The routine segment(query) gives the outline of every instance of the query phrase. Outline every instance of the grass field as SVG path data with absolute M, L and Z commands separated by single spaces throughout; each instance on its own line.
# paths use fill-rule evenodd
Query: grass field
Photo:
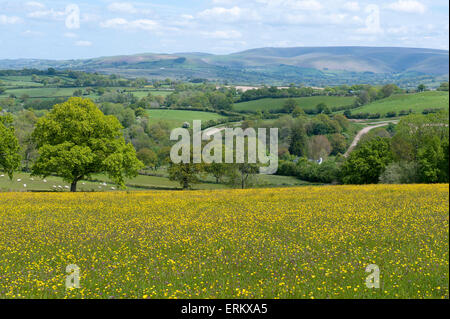
M 398 112 L 403 110 L 407 111 L 411 109 L 416 113 L 421 113 L 424 109 L 433 108 L 438 108 L 449 109 L 449 92 L 431 91 L 427 92 L 412 94 L 395 95 L 385 99 L 374 102 L 357 109 L 352 110 L 352 113 L 380 113 L 383 117 L 387 112 L 394 111 Z
M 73 87 L 66 88 L 50 87 L 45 87 L 40 83 L 32 82 L 30 76 L 4 76 L 0 78 L 6 91 L 0 97 L 6 97 L 13 93 L 16 97 L 20 97 L 25 94 L 29 96 L 31 99 L 35 98 L 46 99 L 44 98 L 67 97 L 71 97 L 75 91 L 80 89 L 84 91 L 87 88 Z M 155 96 L 167 96 L 173 92 L 169 90 L 145 89 L 135 89 L 128 87 L 106 87 L 106 89 L 112 92 L 119 90 L 123 90 L 132 94 L 139 98 L 145 97 L 150 93 Z M 96 94 L 92 94 L 86 97 L 94 98 L 94 99 L 100 96 Z
M 449 185 L 414 185 L 392 186 L 336 186 L 275 189 L 176 192 L 164 191 L 125 193 L 82 193 L 78 194 L 0 193 L 0 298 L 286 298 L 449 298 Z M 70 263 L 80 267 L 80 288 L 65 290 L 66 268 Z M 380 270 L 380 289 L 366 288 L 366 266 L 376 264 Z
M 163 120 L 169 123 L 170 126 L 174 128 L 177 127 L 181 127 L 184 122 L 189 122 L 192 126 L 193 120 L 198 120 L 205 121 L 223 118 L 225 117 L 216 113 L 208 112 L 191 111 L 181 110 L 171 110 L 153 109 L 148 111 L 150 118 L 150 122 L 157 122 Z
M 5 191 L 11 192 L 50 191 L 69 192 L 69 184 L 65 182 L 59 177 L 51 176 L 44 179 L 37 177 L 32 177 L 27 173 L 16 173 L 12 181 L 0 171 L 0 192 Z M 166 172 L 163 170 L 157 172 L 159 176 L 150 176 L 140 175 L 135 178 L 126 181 L 127 190 L 134 191 L 168 189 L 176 190 L 181 188 L 179 183 L 169 180 Z M 270 175 L 258 175 L 255 187 L 273 187 L 296 186 L 308 185 L 309 183 L 298 179 L 294 177 Z M 102 175 L 98 175 L 93 177 L 91 181 L 81 181 L 78 185 L 78 190 L 83 192 L 106 192 L 117 191 L 117 186 L 106 176 Z M 227 185 L 214 183 L 214 178 L 209 176 L 204 176 L 202 183 L 196 184 L 192 187 L 199 190 L 220 189 L 229 188 Z
M 295 98 L 295 99 L 303 109 L 313 109 L 320 103 L 324 103 L 329 107 L 350 105 L 354 102 L 354 97 L 347 97 L 325 96 L 314 96 L 312 97 Z M 237 111 L 263 111 L 278 110 L 282 109 L 284 104 L 287 99 L 282 98 L 276 99 L 271 98 L 263 99 L 239 103 L 234 104 L 234 109 Z

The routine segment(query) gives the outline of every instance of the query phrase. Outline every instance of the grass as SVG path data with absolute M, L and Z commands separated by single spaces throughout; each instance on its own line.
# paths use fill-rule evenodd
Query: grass
M 315 96 L 311 97 L 294 98 L 303 109 L 312 109 L 316 107 L 320 103 L 324 103 L 329 107 L 349 105 L 353 103 L 354 97 L 321 96 L 320 96 Z M 271 98 L 263 99 L 245 102 L 237 103 L 233 106 L 236 111 L 260 111 L 281 110 L 284 104 L 287 99 L 283 98 L 275 99 Z
M 54 191 L 65 192 L 69 192 L 69 188 L 70 184 L 65 182 L 60 177 L 51 176 L 46 178 L 46 183 L 42 178 L 36 177 L 32 177 L 27 173 L 16 173 L 11 181 L 7 176 L 1 176 L 5 173 L 0 173 L 0 192 L 4 191 L 11 192 L 29 192 L 33 191 L 44 192 Z M 167 189 L 175 190 L 180 189 L 180 183 L 168 180 L 167 173 L 163 170 L 156 171 L 154 176 L 140 175 L 135 178 L 126 181 L 127 190 L 132 191 Z M 82 192 L 107 192 L 116 191 L 117 187 L 106 175 L 96 175 L 90 180 L 82 181 L 78 183 L 78 190 Z M 270 175 L 258 175 L 255 187 L 273 187 L 296 186 L 308 185 L 309 183 L 300 180 L 294 177 Z M 202 176 L 202 182 L 193 186 L 193 189 L 201 190 L 222 189 L 229 188 L 229 186 L 222 184 L 216 184 L 214 178 L 210 176 Z M 107 183 L 106 187 L 103 183 Z
M 264 298 L 449 298 L 449 189 L 448 185 L 402 185 L 336 186 L 269 189 L 175 192 L 163 191 L 128 193 L 86 193 L 72 194 L 0 193 L 0 298 L 115 298 Z M 66 266 L 76 264 L 80 270 L 80 288 L 66 290 Z M 366 266 L 376 264 L 380 270 L 380 289 L 368 289 Z
M 193 120 L 198 120 L 205 121 L 223 118 L 225 117 L 216 113 L 208 112 L 191 111 L 181 110 L 170 110 L 154 109 L 148 111 L 150 116 L 150 122 L 156 122 L 164 120 L 173 128 L 182 126 L 184 122 L 189 122 L 192 126 Z
M 78 90 L 78 88 L 51 88 L 40 87 L 38 88 L 14 89 L 8 89 L 3 95 L 8 95 L 13 94 L 18 97 L 20 97 L 25 94 L 32 98 L 47 98 L 64 97 L 68 97 L 72 96 L 74 91 Z
M 6 97 L 13 93 L 16 97 L 20 97 L 25 94 L 32 98 L 38 98 L 42 99 L 46 98 L 65 97 L 71 97 L 75 91 L 80 89 L 84 91 L 87 88 L 73 87 L 66 88 L 48 87 L 43 87 L 43 85 L 39 83 L 31 82 L 31 77 L 11 76 L 9 77 L 0 77 L 0 81 L 2 81 L 4 86 L 3 86 L 6 90 L 1 96 Z M 172 91 L 166 90 L 144 89 L 135 89 L 127 87 L 108 87 L 104 88 L 113 92 L 120 89 L 133 94 L 138 98 L 146 97 L 150 93 L 154 96 L 166 96 L 172 93 Z M 94 99 L 100 96 L 96 94 L 92 94 L 87 97 L 94 98 Z
M 438 108 L 449 109 L 449 93 L 447 92 L 433 91 L 423 92 L 424 93 L 394 95 L 388 98 L 371 103 L 357 109 L 352 110 L 352 113 L 379 113 L 383 116 L 388 112 L 393 111 L 398 112 L 404 110 L 406 111 L 411 110 L 416 113 L 419 113 L 428 108 Z

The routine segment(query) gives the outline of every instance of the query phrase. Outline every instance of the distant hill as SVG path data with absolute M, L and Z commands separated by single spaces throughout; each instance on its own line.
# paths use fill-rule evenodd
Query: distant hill
M 430 49 L 386 47 L 300 47 L 298 48 L 260 48 L 227 55 L 214 55 L 205 53 L 143 54 L 124 56 L 103 57 L 91 59 L 58 61 L 30 59 L 10 60 L 0 60 L 0 69 L 11 69 L 32 68 L 45 69 L 49 67 L 106 73 L 114 73 L 129 77 L 174 78 L 186 80 L 200 78 L 244 84 L 277 84 L 300 83 L 316 86 L 361 83 L 379 84 L 389 82 L 394 82 L 404 87 L 413 86 L 419 83 L 427 83 L 432 86 L 443 80 L 448 80 L 449 70 L 449 51 Z

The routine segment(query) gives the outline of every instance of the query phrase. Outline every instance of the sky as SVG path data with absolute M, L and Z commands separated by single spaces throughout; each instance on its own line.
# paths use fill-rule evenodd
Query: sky
M 334 46 L 385 46 L 431 48 L 449 50 L 449 7 L 448 0 L 279 0 L 174 0 L 128 1 L 89 0 L 78 1 L 50 0 L 44 1 L 0 0 L 0 59 L 34 58 L 43 59 L 74 59 L 127 54 L 152 53 L 203 52 L 217 54 L 226 54 L 261 47 Z

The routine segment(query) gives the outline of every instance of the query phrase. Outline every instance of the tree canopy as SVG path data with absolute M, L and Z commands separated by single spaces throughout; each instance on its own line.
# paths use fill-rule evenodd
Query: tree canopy
M 11 180 L 13 176 L 13 172 L 19 168 L 21 158 L 19 154 L 19 146 L 18 141 L 14 134 L 14 129 L 11 125 L 13 119 L 9 116 L 0 116 L 0 170 L 5 171 L 8 175 Z
M 136 157 L 136 152 L 132 144 L 126 144 L 122 132 L 122 126 L 114 116 L 105 116 L 90 99 L 70 98 L 67 102 L 55 105 L 51 111 L 37 122 L 33 137 L 39 152 L 39 157 L 32 167 L 32 174 L 44 177 L 54 174 L 60 176 L 66 181 L 71 183 L 71 191 L 76 192 L 77 182 L 94 174 L 105 173 L 120 187 L 124 187 L 124 179 L 135 177 L 143 165 Z

